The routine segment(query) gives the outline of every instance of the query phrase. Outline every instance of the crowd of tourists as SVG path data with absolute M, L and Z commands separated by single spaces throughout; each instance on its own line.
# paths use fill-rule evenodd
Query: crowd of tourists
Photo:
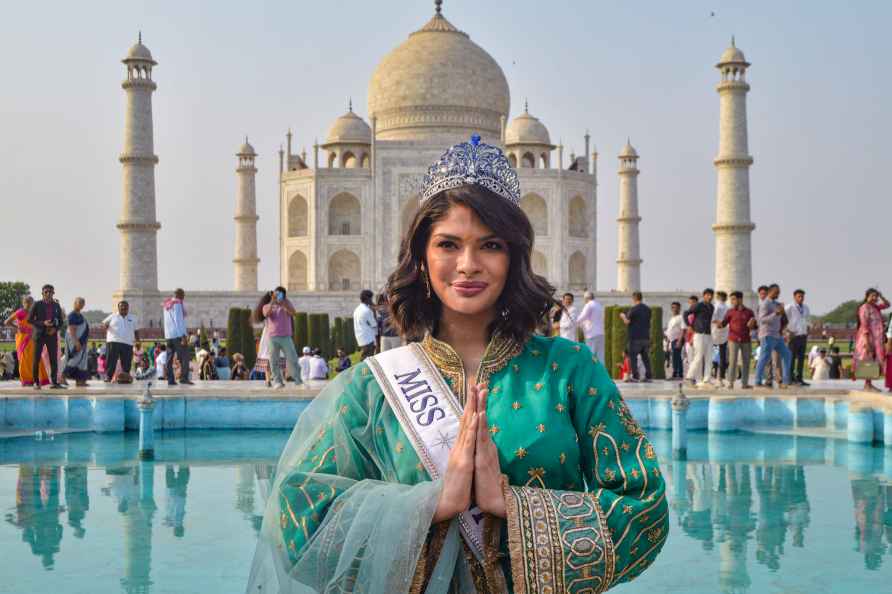
M 355 363 L 349 354 L 338 348 L 334 362 L 327 361 L 319 347 L 304 345 L 299 354 L 293 339 L 293 317 L 296 311 L 283 286 L 265 293 L 253 311 L 252 321 L 263 328 L 255 342 L 257 359 L 249 369 L 242 353 L 230 353 L 216 331 L 202 340 L 201 333 L 187 329 L 185 292 L 179 288 L 163 303 L 164 341 L 142 342 L 127 300 L 117 303 L 117 311 L 99 323 L 107 335 L 104 343 L 89 342 L 90 326 L 82 314 L 86 301 L 78 296 L 67 314 L 56 298 L 53 285 L 44 285 L 39 301 L 25 295 L 21 306 L 3 322 L 16 328 L 16 349 L 0 353 L 0 379 L 19 379 L 24 387 L 63 389 L 70 380 L 82 387 L 91 379 L 126 384 L 134 379 L 155 379 L 190 385 L 196 376 L 201 380 L 263 380 L 268 387 L 282 388 L 288 380 L 299 386 L 311 380 L 325 380 Z M 810 312 L 802 289 L 795 289 L 790 303 L 781 302 L 779 284 L 759 286 L 755 310 L 748 308 L 741 291 L 726 293 L 708 288 L 688 298 L 686 308 L 674 301 L 662 338 L 651 335 L 651 311 L 640 292 L 633 292 L 631 309 L 620 314 L 628 335 L 624 356 L 616 371 L 625 382 L 651 382 L 653 377 L 650 355 L 652 342 L 662 340 L 668 379 L 686 382 L 696 388 L 734 388 L 806 386 L 806 369 L 812 380 L 863 378 L 865 391 L 880 391 L 874 382 L 882 377 L 892 357 L 892 322 L 883 317 L 889 303 L 879 290 L 868 289 L 858 310 L 856 332 L 850 346 L 852 364 L 848 370 L 834 337 L 808 348 Z M 572 293 L 565 293 L 536 332 L 584 342 L 601 362 L 605 360 L 604 308 L 591 291 L 585 291 L 583 307 L 576 307 Z M 402 341 L 392 326 L 386 294 L 363 290 L 352 316 L 359 360 L 401 345 Z M 892 392 L 892 378 L 886 377 L 885 387 Z

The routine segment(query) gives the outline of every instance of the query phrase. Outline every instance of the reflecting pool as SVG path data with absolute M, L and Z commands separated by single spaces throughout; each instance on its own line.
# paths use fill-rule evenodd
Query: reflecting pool
M 277 431 L 192 431 L 157 433 L 155 462 L 136 461 L 136 434 L 82 434 L 0 440 L 0 560 L 0 592 L 117 593 L 122 592 L 242 594 L 276 459 L 289 434 Z M 688 462 L 669 460 L 670 435 L 655 431 L 649 433 L 663 460 L 673 524 L 666 547 L 654 566 L 636 581 L 616 588 L 618 593 L 717 593 L 889 592 L 892 581 L 892 448 L 871 448 L 823 438 L 760 434 L 690 434 Z

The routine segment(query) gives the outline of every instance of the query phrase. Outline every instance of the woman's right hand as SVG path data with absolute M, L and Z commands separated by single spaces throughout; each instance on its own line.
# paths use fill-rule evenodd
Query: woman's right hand
M 478 419 L 477 406 L 477 397 L 475 391 L 469 391 L 468 397 L 460 425 L 459 433 L 450 453 L 439 501 L 433 517 L 433 523 L 449 520 L 470 508 L 475 464 L 475 450 Z

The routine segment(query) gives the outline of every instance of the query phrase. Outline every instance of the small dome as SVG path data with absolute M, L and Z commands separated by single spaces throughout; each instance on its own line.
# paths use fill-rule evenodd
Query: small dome
M 351 110 L 336 119 L 330 128 L 327 136 L 326 145 L 338 143 L 361 144 L 371 144 L 371 130 L 368 124 Z
M 537 118 L 529 114 L 526 106 L 524 112 L 512 120 L 505 132 L 505 146 L 517 144 L 529 144 L 546 145 L 551 146 L 550 136 L 548 131 L 544 124 Z
M 237 155 L 242 156 L 242 155 L 249 156 L 257 156 L 254 148 L 248 141 L 247 136 L 244 143 L 241 146 Z
M 748 65 L 748 64 L 742 51 L 737 48 L 733 37 L 732 36 L 731 44 L 722 54 L 719 61 L 719 64 L 730 64 L 732 63 Z
M 638 154 L 628 139 L 627 142 L 620 152 L 619 157 L 622 158 L 637 158 Z
M 126 60 L 136 60 L 154 62 L 153 58 L 149 49 L 139 41 L 128 50 Z

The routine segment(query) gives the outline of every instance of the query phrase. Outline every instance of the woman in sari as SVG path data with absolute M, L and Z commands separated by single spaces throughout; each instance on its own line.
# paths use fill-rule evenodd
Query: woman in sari
M 868 361 L 877 362 L 882 376 L 885 366 L 884 329 L 882 310 L 889 307 L 889 303 L 883 295 L 876 289 L 871 288 L 866 291 L 864 300 L 858 309 L 858 324 L 855 339 L 853 363 L 853 370 L 856 370 L 859 364 Z M 873 386 L 871 379 L 865 379 L 864 390 L 878 392 L 879 388 Z
M 77 386 L 82 387 L 87 385 L 88 373 L 88 351 L 87 344 L 89 336 L 89 324 L 81 313 L 85 304 L 84 298 L 79 297 L 74 300 L 73 310 L 68 316 L 67 320 L 68 326 L 65 336 L 66 354 L 66 364 L 64 370 L 66 376 L 75 380 Z
M 17 328 L 16 339 L 16 349 L 19 362 L 19 376 L 23 386 L 34 386 L 34 381 L 32 369 L 35 352 L 35 344 L 33 338 L 33 329 L 28 320 L 28 315 L 33 304 L 33 298 L 28 294 L 22 298 L 22 308 L 18 309 L 5 320 L 4 325 L 13 325 Z M 39 370 L 39 385 L 46 385 L 50 383 L 46 365 L 40 365 Z
M 601 592 L 637 576 L 649 566 L 663 546 L 669 527 L 664 483 L 654 451 L 602 365 L 586 346 L 558 337 L 533 336 L 537 323 L 555 304 L 553 287 L 530 268 L 533 228 L 518 204 L 521 193 L 516 174 L 498 148 L 480 143 L 478 136 L 450 149 L 425 177 L 418 211 L 401 246 L 398 266 L 388 281 L 391 318 L 403 338 L 414 343 L 376 355 L 339 374 L 303 412 L 279 461 L 247 592 L 538 593 Z M 387 372 L 394 360 L 410 362 L 418 368 L 405 374 Z

